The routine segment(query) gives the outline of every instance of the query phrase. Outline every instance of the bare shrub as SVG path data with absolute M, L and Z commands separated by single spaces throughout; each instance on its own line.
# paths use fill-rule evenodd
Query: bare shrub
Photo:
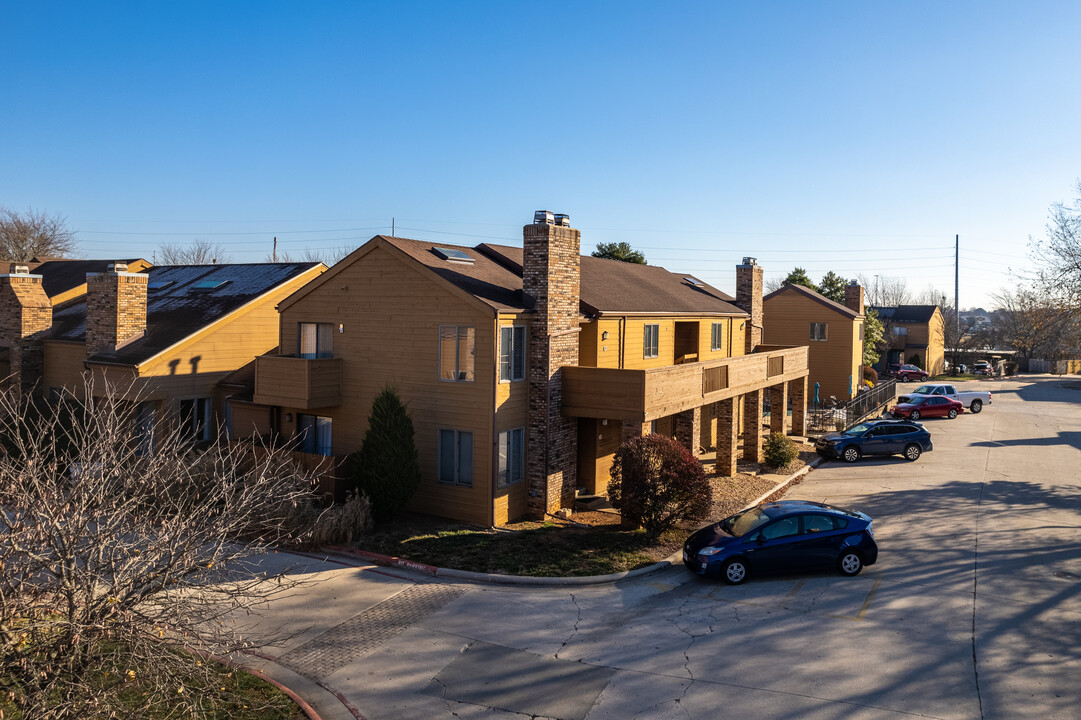
M 131 396 L 111 388 L 86 386 L 79 396 L 67 395 L 48 405 L 9 396 L 0 396 L 0 537 L 0 679 L 25 718 L 143 717 L 164 706 L 172 717 L 202 717 L 214 703 L 215 682 L 194 693 L 184 683 L 207 672 L 197 654 L 221 655 L 249 645 L 234 632 L 233 618 L 297 584 L 283 569 L 266 569 L 266 552 L 276 545 L 298 541 L 309 529 L 288 519 L 308 515 L 315 499 L 310 478 L 290 462 L 287 452 L 239 453 L 222 439 L 197 452 L 185 442 L 178 429 L 159 422 L 149 443 Z
M 315 518 L 307 538 L 310 543 L 315 546 L 350 544 L 354 539 L 368 532 L 372 526 L 372 515 L 370 502 L 365 494 L 351 490 L 345 502 L 332 505 Z

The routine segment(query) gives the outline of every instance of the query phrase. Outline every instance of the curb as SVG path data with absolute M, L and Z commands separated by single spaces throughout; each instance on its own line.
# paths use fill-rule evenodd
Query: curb
M 682 563 L 682 553 L 677 552 L 665 559 L 643 568 L 604 575 L 560 577 L 517 576 L 475 572 L 438 567 L 400 558 L 342 546 L 324 546 L 323 551 L 361 558 L 377 565 L 414 571 L 434 577 L 488 584 L 526 586 L 580 586 L 613 583 L 654 573 Z M 816 457 L 808 464 L 742 508 L 749 508 L 764 502 L 771 497 L 785 490 L 823 462 L 824 458 Z

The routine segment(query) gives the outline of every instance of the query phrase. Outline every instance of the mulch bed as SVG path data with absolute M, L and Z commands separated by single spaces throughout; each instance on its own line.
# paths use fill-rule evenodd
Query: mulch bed
M 688 524 L 667 533 L 654 543 L 645 543 L 643 531 L 622 527 L 622 517 L 614 510 L 577 512 L 565 519 L 550 517 L 543 521 L 522 521 L 495 528 L 478 528 L 440 519 L 408 514 L 389 524 L 377 527 L 374 532 L 356 542 L 358 548 L 437 566 L 487 573 L 544 576 L 580 576 L 613 573 L 643 567 L 666 558 L 677 552 L 689 532 L 702 523 Z M 806 465 L 814 456 L 813 445 L 801 444 L 799 458 L 784 469 L 764 468 L 752 463 L 740 463 L 735 476 L 708 475 L 713 492 L 713 504 L 708 521 L 716 521 L 737 512 L 770 490 L 782 476 L 790 475 Z

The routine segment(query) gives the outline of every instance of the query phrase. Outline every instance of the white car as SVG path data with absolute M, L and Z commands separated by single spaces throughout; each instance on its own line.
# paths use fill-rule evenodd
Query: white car
M 984 405 L 990 405 L 992 401 L 991 393 L 987 391 L 976 391 L 958 392 L 952 384 L 924 384 L 911 393 L 907 393 L 898 397 L 898 403 L 908 403 L 914 398 L 935 396 L 948 398 L 959 401 L 973 413 L 978 413 L 982 411 Z

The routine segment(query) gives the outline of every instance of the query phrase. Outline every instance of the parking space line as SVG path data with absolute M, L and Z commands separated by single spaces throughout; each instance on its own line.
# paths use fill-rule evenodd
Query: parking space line
M 882 578 L 876 578 L 873 583 L 872 587 L 862 605 L 860 609 L 856 615 L 840 615 L 827 613 L 826 615 L 837 619 L 843 619 L 856 621 L 860 621 L 864 620 L 868 609 L 882 581 Z

